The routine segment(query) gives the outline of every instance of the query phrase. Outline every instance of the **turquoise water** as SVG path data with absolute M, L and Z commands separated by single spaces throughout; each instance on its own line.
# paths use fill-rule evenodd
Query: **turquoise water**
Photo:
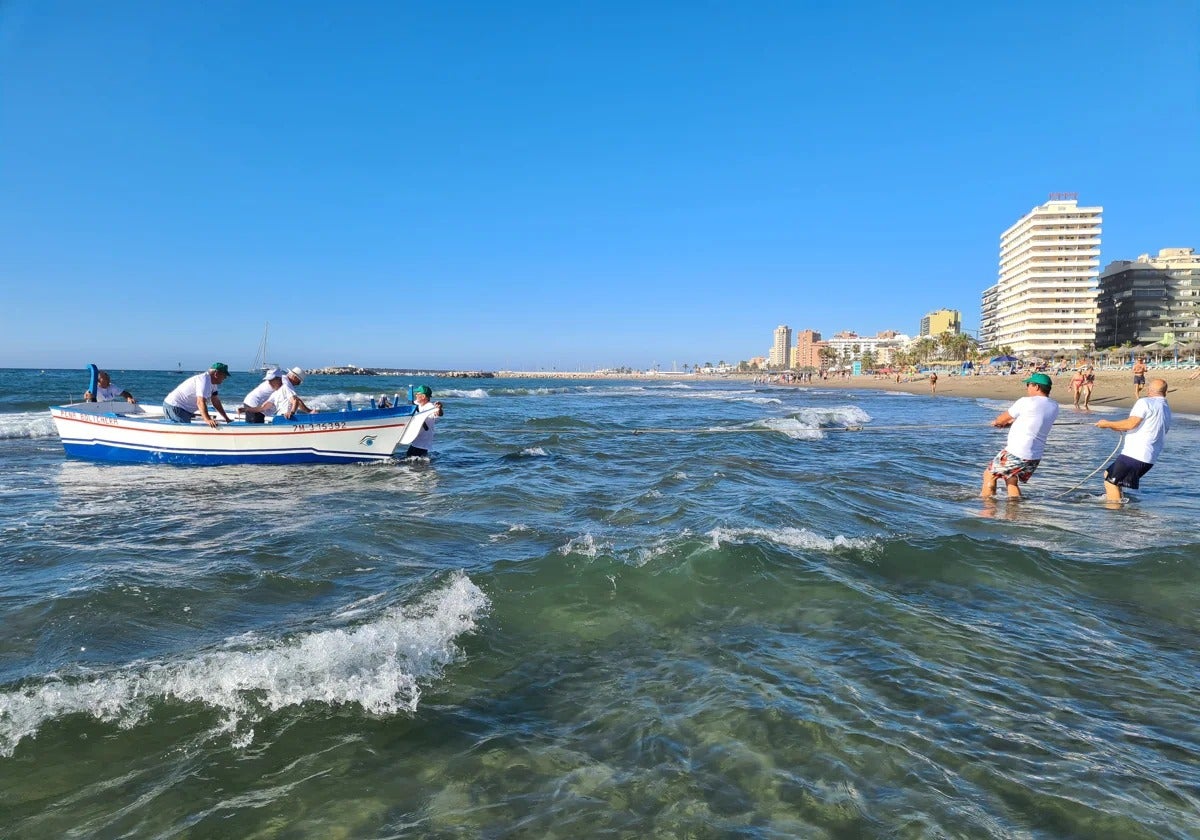
M 1164 455 L 1130 505 L 1107 510 L 1098 477 L 1072 489 L 1108 457 L 1118 439 L 1067 409 L 1022 503 L 976 500 L 981 469 L 1004 439 L 986 424 L 1007 403 L 869 392 L 780 389 L 729 381 L 451 380 L 431 383 L 446 406 L 431 460 L 348 466 L 188 468 L 105 465 L 65 459 L 45 408 L 83 391 L 83 371 L 0 371 L 0 619 L 0 835 L 18 837 L 1194 837 L 1200 834 L 1200 612 L 1194 462 L 1200 422 L 1178 416 Z M 404 379 L 309 377 L 301 392 L 319 406 L 405 388 Z M 162 398 L 179 374 L 114 371 L 113 380 L 149 402 Z

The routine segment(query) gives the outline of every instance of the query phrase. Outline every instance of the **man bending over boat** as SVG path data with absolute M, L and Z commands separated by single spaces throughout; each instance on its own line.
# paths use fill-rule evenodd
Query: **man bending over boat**
M 131 404 L 135 404 L 136 400 L 130 392 L 112 384 L 109 372 L 105 371 L 97 371 L 97 390 L 95 394 L 90 391 L 85 391 L 83 399 L 87 402 L 103 402 L 114 401 L 118 399 L 124 399 Z
M 443 404 L 439 401 L 431 403 L 432 389 L 426 385 L 419 385 L 413 391 L 413 401 L 417 410 L 416 415 L 411 422 L 422 421 L 422 428 L 409 447 L 405 457 L 428 457 L 434 436 L 434 429 L 437 419 L 443 415 Z
M 190 377 L 168 394 L 163 403 L 164 414 L 167 420 L 179 423 L 189 423 L 197 414 L 201 415 L 207 425 L 217 429 L 217 420 L 209 414 L 207 403 L 211 400 L 212 406 L 227 423 L 231 422 L 224 409 L 217 388 L 230 376 L 228 366 L 220 361 L 212 364 L 209 370 Z
M 278 368 L 273 368 L 266 372 L 263 381 L 250 392 L 243 400 L 243 405 L 238 408 L 238 412 L 243 413 L 246 423 L 261 424 L 265 422 L 265 415 L 276 411 L 275 405 L 271 400 L 272 394 L 282 386 L 283 371 Z
M 294 388 L 303 382 L 303 370 L 298 367 L 292 367 L 283 377 L 277 390 L 271 395 L 270 399 L 274 406 L 276 413 L 290 420 L 297 412 L 316 413 L 316 409 L 309 408 L 299 396 Z
M 982 498 L 994 498 L 999 479 L 1005 480 L 1009 499 L 1021 499 L 1019 483 L 1027 482 L 1039 464 L 1043 454 L 1048 434 L 1059 412 L 1058 403 L 1049 397 L 1053 382 L 1047 374 L 1034 373 L 1022 382 L 1026 387 L 1027 395 L 1019 399 L 992 421 L 992 426 L 1009 428 L 1006 445 L 984 470 L 981 494 Z

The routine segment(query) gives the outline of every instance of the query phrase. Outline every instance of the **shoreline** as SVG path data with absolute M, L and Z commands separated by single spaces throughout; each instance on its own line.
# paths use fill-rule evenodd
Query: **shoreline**
M 893 378 L 877 378 L 871 375 L 791 383 L 775 383 L 774 387 L 790 387 L 832 390 L 855 390 L 866 389 L 908 393 L 936 399 L 942 397 L 976 399 L 980 398 L 1011 402 L 1026 395 L 1019 375 L 990 375 L 968 376 L 939 374 L 936 395 L 931 395 L 927 378 L 914 378 L 897 383 Z M 1092 412 L 1099 419 L 1127 415 L 1134 402 L 1134 388 L 1130 370 L 1098 370 L 1091 400 Z M 527 372 L 503 371 L 496 374 L 497 378 L 517 378 L 605 379 L 635 381 L 679 381 L 703 383 L 724 381 L 753 382 L 755 374 L 704 375 L 688 374 L 609 374 L 566 372 Z M 1151 370 L 1147 374 L 1147 381 L 1160 377 L 1168 382 L 1167 402 L 1175 413 L 1200 415 L 1200 379 L 1189 379 L 1194 370 Z M 1070 388 L 1070 374 L 1051 375 L 1054 385 L 1050 396 L 1066 409 L 1073 410 L 1073 398 Z

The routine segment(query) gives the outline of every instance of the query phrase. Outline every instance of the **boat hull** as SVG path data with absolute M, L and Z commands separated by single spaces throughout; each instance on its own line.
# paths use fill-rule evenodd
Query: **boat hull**
M 410 423 L 414 416 L 414 406 L 301 415 L 289 421 L 281 417 L 262 424 L 248 424 L 239 420 L 213 429 L 203 423 L 180 424 L 147 414 L 103 410 L 107 404 L 82 404 L 50 408 L 67 456 L 96 461 L 188 465 L 344 463 L 389 460 L 399 447 L 408 445 L 419 431 L 421 423 Z

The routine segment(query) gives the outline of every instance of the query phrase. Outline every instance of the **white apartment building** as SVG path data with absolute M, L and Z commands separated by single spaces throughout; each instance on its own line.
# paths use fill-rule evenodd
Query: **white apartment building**
M 792 340 L 792 329 L 786 325 L 778 325 L 774 332 L 773 343 L 768 355 L 768 368 L 773 369 L 786 369 L 791 367 L 791 358 L 790 351 Z
M 981 302 L 980 326 L 976 337 L 981 348 L 992 348 L 996 346 L 995 338 L 996 324 L 996 312 L 999 289 L 998 284 L 990 287 L 983 292 Z
M 1016 354 L 1048 356 L 1057 351 L 1082 349 L 1095 341 L 1102 207 L 1079 207 L 1073 194 L 1062 194 L 1031 210 L 1000 236 L 999 276 L 992 307 L 987 299 L 993 288 L 984 293 L 984 317 L 991 316 L 986 342 L 992 347 L 1009 346 Z
M 839 360 L 846 356 L 853 360 L 861 360 L 864 353 L 871 351 L 877 363 L 886 364 L 893 360 L 896 352 L 908 346 L 912 340 L 910 336 L 889 330 L 878 333 L 874 336 L 861 336 L 852 331 L 843 331 L 825 340 L 825 344 L 837 352 Z

